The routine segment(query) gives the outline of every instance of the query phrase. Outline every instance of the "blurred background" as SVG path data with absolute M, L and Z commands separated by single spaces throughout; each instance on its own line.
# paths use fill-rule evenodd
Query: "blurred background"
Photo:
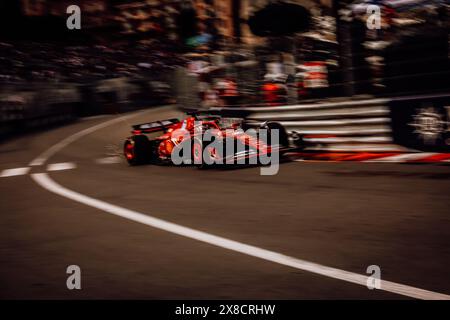
M 449 39 L 448 2 L 439 0 L 362 0 L 355 1 L 309 0 L 276 1 L 264 0 L 157 0 L 135 1 L 107 0 L 84 1 L 30 0 L 3 0 L 0 5 L 0 111 L 2 124 L 1 135 L 62 122 L 96 114 L 122 112 L 155 105 L 175 103 L 185 109 L 225 107 L 280 106 L 329 101 L 349 101 L 381 97 L 394 98 L 391 107 L 392 127 L 399 143 L 426 148 L 428 142 L 418 141 L 412 134 L 418 127 L 404 127 L 420 115 L 424 103 L 433 107 L 420 122 L 434 121 L 433 131 L 442 130 L 430 147 L 447 147 L 447 137 L 449 78 Z M 81 30 L 70 30 L 66 27 L 67 7 L 74 4 L 81 8 Z M 367 27 L 369 16 L 367 9 L 371 4 L 380 7 L 380 29 Z M 414 100 L 408 99 L 406 103 L 398 97 L 419 96 Z
M 115 0 L 0 0 L 0 182 L 0 298 L 205 299 L 355 299 L 444 298 L 438 293 L 450 294 L 450 197 L 450 134 L 449 1 L 429 0 L 160 0 L 125 1 Z M 285 156 L 278 174 L 264 177 L 256 167 L 198 170 L 185 166 L 126 166 L 122 146 L 133 124 L 184 117 L 187 110 L 198 110 L 235 118 L 246 118 L 259 125 L 272 120 L 282 125 L 303 148 Z M 152 228 L 100 212 L 115 212 L 96 200 L 207 233 L 304 260 L 279 266 L 244 254 L 251 249 L 235 252 L 196 241 L 172 226 Z M 382 267 L 382 278 L 392 282 L 387 291 L 367 289 L 364 277 L 356 286 L 353 275 L 336 276 L 334 271 L 312 273 L 308 261 L 363 275 L 374 265 Z M 75 264 L 82 268 L 82 290 L 67 290 L 67 266 Z M 67 29 L 68 7 L 77 4 L 81 11 L 81 29 Z M 395 283 L 413 286 L 406 290 Z M 296 264 L 308 267 L 287 268 Z

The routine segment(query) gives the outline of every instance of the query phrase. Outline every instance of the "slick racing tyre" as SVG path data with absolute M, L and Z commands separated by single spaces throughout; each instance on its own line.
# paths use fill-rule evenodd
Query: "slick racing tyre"
M 289 142 L 288 135 L 285 129 L 280 123 L 274 122 L 267 122 L 262 125 L 261 124 L 261 129 L 267 129 L 267 141 L 268 145 L 272 145 L 271 136 L 271 131 L 274 130 L 278 130 L 279 136 L 279 144 L 281 148 L 285 148 L 289 147 Z
M 138 135 L 127 139 L 124 145 L 124 153 L 125 157 L 129 164 L 133 166 L 138 165 L 146 164 L 150 163 L 152 159 L 152 155 L 151 144 L 147 137 L 142 135 Z

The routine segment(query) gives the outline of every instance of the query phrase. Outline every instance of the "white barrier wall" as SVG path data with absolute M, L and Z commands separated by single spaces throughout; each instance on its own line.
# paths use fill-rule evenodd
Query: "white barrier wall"
M 374 99 L 362 101 L 296 105 L 290 106 L 263 107 L 245 108 L 248 113 L 248 118 L 260 122 L 269 121 L 276 121 L 280 123 L 290 132 L 296 132 L 302 134 L 309 150 L 334 151 L 380 151 L 393 150 L 398 151 L 403 149 L 393 143 L 389 106 L 387 99 Z

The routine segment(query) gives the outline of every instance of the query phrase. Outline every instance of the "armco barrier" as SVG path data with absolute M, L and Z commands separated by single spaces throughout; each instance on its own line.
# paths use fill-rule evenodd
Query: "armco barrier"
M 92 82 L 87 84 L 61 83 L 54 84 L 46 83 L 41 83 L 5 86 L 0 93 L 0 137 L 26 129 L 35 128 L 66 122 L 77 117 L 109 113 L 119 113 L 153 105 L 173 103 L 171 88 L 168 83 L 149 78 L 145 79 L 133 79 L 123 77 Z
M 67 121 L 73 119 L 76 115 L 76 110 L 81 102 L 78 90 L 73 86 L 61 86 L 58 88 L 52 88 L 42 87 L 19 91 L 12 91 L 9 93 L 2 93 L 0 96 L 0 123 L 1 127 L 0 134 L 1 136 L 28 129 L 46 126 Z
M 278 121 L 290 132 L 296 132 L 303 135 L 308 150 L 327 151 L 371 151 L 375 152 L 390 151 L 400 152 L 409 150 L 413 148 L 419 150 L 431 150 L 435 151 L 448 150 L 449 144 L 449 106 L 448 97 L 423 97 L 386 98 L 365 100 L 296 105 L 289 106 L 228 108 L 212 108 L 211 111 L 230 116 L 241 116 L 262 123 L 266 121 Z M 431 139 L 432 131 L 435 135 L 435 139 Z M 421 131 L 421 135 L 416 133 Z

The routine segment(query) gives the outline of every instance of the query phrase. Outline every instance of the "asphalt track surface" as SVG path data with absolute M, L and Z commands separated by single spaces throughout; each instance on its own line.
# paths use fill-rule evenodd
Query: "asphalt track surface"
M 424 289 L 426 298 L 448 298 L 450 294 L 450 197 L 450 167 L 446 164 L 409 164 L 342 162 L 284 162 L 276 176 L 261 176 L 258 168 L 199 170 L 193 167 L 151 166 L 129 167 L 123 160 L 107 164 L 105 159 L 117 158 L 132 123 L 168 118 L 181 115 L 170 107 L 159 107 L 130 115 L 125 119 L 79 135 L 84 130 L 120 116 L 109 116 L 87 119 L 67 126 L 13 139 L 0 145 L 0 170 L 25 167 L 31 168 L 27 174 L 0 178 L 0 299 L 77 299 L 81 298 L 116 299 L 412 299 Z M 250 252 L 266 251 L 298 259 L 301 267 L 294 267 L 209 243 L 124 218 L 53 192 L 37 182 L 46 178 L 43 173 L 61 189 L 73 191 L 82 196 L 184 227 L 237 242 L 238 246 L 251 245 Z M 370 290 L 359 280 L 354 283 L 350 280 L 355 273 L 365 277 L 369 265 L 379 265 L 387 290 Z M 77 264 L 82 269 L 82 290 L 66 289 L 66 267 Z M 55 149 L 43 163 L 30 163 L 62 140 L 78 133 L 78 137 Z M 48 172 L 50 163 L 75 163 L 75 168 Z M 315 272 L 323 266 L 346 275 L 342 279 Z M 397 283 L 408 286 L 405 294 L 393 293 Z M 301 266 L 310 262 L 317 264 L 312 273 Z

